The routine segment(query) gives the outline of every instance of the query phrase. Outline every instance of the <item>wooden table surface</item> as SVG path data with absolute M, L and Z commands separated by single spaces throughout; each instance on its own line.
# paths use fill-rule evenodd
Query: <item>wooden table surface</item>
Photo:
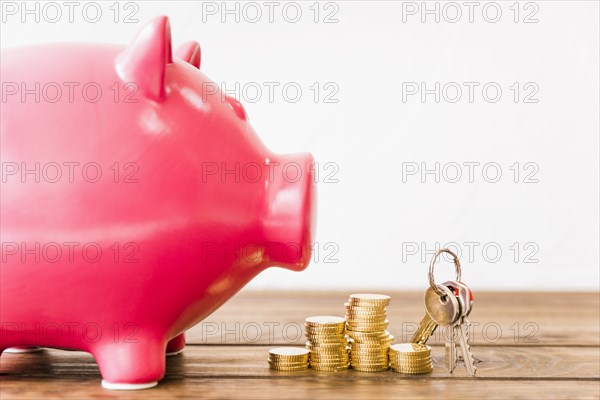
M 343 315 L 348 292 L 242 292 L 186 334 L 188 345 L 183 353 L 167 358 L 167 375 L 156 388 L 134 392 L 109 391 L 101 388 L 99 371 L 93 358 L 87 353 L 48 349 L 32 354 L 3 354 L 0 360 L 0 399 L 46 399 L 129 398 L 133 399 L 176 398 L 216 399 L 253 398 L 261 399 L 352 398 L 386 399 L 481 398 L 549 398 L 553 399 L 600 398 L 600 293 L 479 293 L 470 319 L 473 323 L 472 350 L 477 362 L 478 378 L 469 378 L 460 364 L 451 376 L 443 366 L 443 336 L 439 332 L 427 342 L 433 346 L 434 372 L 426 375 L 408 376 L 389 371 L 378 373 L 361 373 L 353 370 L 331 373 L 309 370 L 290 373 L 269 370 L 266 360 L 269 348 L 281 345 L 304 345 L 302 331 L 304 318 L 311 315 Z M 389 293 L 393 298 L 388 310 L 390 330 L 398 342 L 407 341 L 424 313 L 421 293 Z

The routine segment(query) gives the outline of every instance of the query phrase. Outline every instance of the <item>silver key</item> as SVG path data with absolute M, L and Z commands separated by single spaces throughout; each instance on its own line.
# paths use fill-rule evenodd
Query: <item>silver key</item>
M 417 330 L 411 339 L 411 343 L 425 344 L 436 328 L 440 325 L 450 325 L 456 322 L 460 317 L 460 307 L 456 298 L 450 289 L 441 285 L 436 286 L 445 296 L 440 297 L 431 287 L 427 289 L 425 296 L 425 301 L 426 313 L 421 321 Z
M 445 365 L 449 373 L 452 373 L 455 368 L 457 364 L 457 358 L 458 358 L 454 334 L 454 327 L 451 328 L 447 334 L 451 337 L 446 338 L 445 345 Z
M 456 347 L 456 341 L 457 339 L 455 334 L 454 325 L 451 325 L 444 336 L 445 340 L 445 358 L 444 356 L 445 365 L 449 373 L 452 373 L 456 367 L 458 359 L 458 355 Z M 460 311 L 460 316 L 455 323 L 455 324 L 460 322 L 462 316 L 469 311 L 467 307 L 467 303 L 464 296 L 459 296 L 456 281 L 448 281 L 442 284 L 451 290 L 459 303 Z
M 469 339 L 469 330 L 470 324 L 467 318 L 472 309 L 473 299 L 472 293 L 468 287 L 464 283 L 456 281 L 450 281 L 443 284 L 451 289 L 455 294 L 461 307 L 461 315 L 456 323 L 452 327 L 454 339 L 458 341 L 459 346 L 461 349 L 462 359 L 470 376 L 475 376 L 476 372 L 476 368 L 474 364 L 474 358 L 470 350 Z M 452 370 L 453 370 L 456 364 L 455 360 Z M 447 361 L 446 365 L 448 366 L 451 371 Z
M 453 327 L 455 334 L 458 338 L 458 343 L 461 350 L 463 360 L 466 368 L 469 375 L 474 376 L 476 375 L 476 370 L 474 358 L 470 350 L 470 346 L 468 343 L 468 334 L 469 325 L 465 322 L 458 324 Z

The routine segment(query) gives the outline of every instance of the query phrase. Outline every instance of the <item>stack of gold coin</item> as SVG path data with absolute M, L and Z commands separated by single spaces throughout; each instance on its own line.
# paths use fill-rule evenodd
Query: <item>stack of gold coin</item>
M 389 352 L 391 367 L 394 371 L 406 374 L 422 374 L 432 372 L 433 368 L 431 358 L 431 349 L 429 346 L 415 343 L 402 343 L 398 344 L 395 344 L 390 347 Z
M 279 347 L 270 350 L 269 355 L 268 362 L 271 369 L 283 371 L 297 371 L 307 369 L 309 360 L 309 352 L 306 348 L 290 347 Z
M 305 332 L 308 340 L 305 347 L 310 351 L 310 367 L 322 371 L 338 371 L 348 369 L 349 358 L 347 344 L 347 338 L 345 334 L 345 318 L 334 316 L 316 316 L 305 319 Z
M 389 370 L 388 349 L 394 337 L 386 330 L 389 322 L 386 318 L 386 308 L 390 301 L 390 296 L 378 294 L 351 294 L 346 304 L 347 333 L 350 339 L 351 368 L 368 373 Z

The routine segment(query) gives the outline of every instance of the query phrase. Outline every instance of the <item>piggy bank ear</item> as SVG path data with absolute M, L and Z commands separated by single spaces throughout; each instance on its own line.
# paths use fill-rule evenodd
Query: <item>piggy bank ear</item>
M 200 46 L 197 42 L 193 41 L 188 41 L 177 47 L 175 51 L 175 56 L 200 69 L 201 53 Z
M 171 37 L 169 21 L 166 16 L 161 16 L 149 22 L 138 34 L 122 53 L 117 57 L 115 67 L 120 78 L 125 82 L 131 82 L 136 84 L 142 94 L 156 101 L 161 100 L 165 94 L 165 73 L 167 64 L 172 63 Z

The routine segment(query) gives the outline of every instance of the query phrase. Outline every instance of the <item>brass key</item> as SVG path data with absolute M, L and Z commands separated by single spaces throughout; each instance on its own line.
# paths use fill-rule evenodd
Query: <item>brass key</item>
M 437 289 L 445 295 L 440 296 L 432 287 L 428 288 L 425 294 L 425 301 L 426 313 L 419 325 L 419 327 L 411 339 L 411 343 L 425 344 L 438 326 L 439 325 L 450 325 L 456 322 L 460 316 L 460 308 L 457 300 L 450 289 L 444 286 L 438 285 Z

